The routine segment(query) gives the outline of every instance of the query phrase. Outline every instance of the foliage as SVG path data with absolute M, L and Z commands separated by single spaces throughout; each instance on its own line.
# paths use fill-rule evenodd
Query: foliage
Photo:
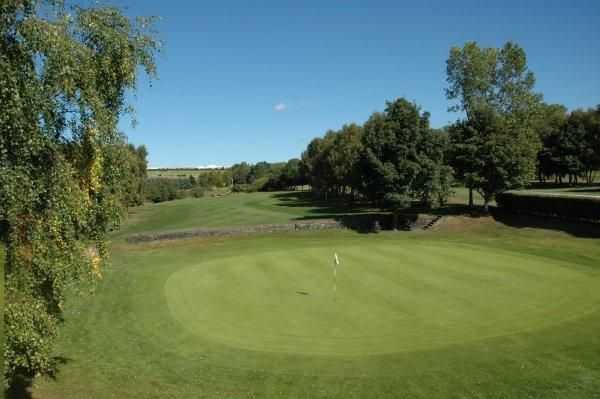
M 262 189 L 264 191 L 295 189 L 299 186 L 302 186 L 306 183 L 301 173 L 300 167 L 301 163 L 300 159 L 292 158 L 281 168 L 281 172 L 269 178 L 269 179 Z
M 323 138 L 314 138 L 303 153 L 299 166 L 300 178 L 310 184 L 314 193 L 325 198 L 332 196 L 348 196 L 352 199 L 361 198 L 381 204 L 386 194 L 395 194 L 418 201 L 424 205 L 444 204 L 448 198 L 452 181 L 451 168 L 446 164 L 447 138 L 443 132 L 429 128 L 429 114 L 425 112 L 421 113 L 420 108 L 404 99 L 399 99 L 393 102 L 388 102 L 384 113 L 374 113 L 363 126 L 353 124 L 345 125 L 338 131 L 328 131 Z
M 538 131 L 543 145 L 538 157 L 539 162 L 538 171 L 539 179 L 542 181 L 554 175 L 556 182 L 562 182 L 564 176 L 568 176 L 569 183 L 578 183 L 578 178 L 583 178 L 588 183 L 592 183 L 594 171 L 600 169 L 600 105 L 595 109 L 579 109 L 567 114 L 565 107 L 556 105 L 545 107 L 545 111 Z
M 180 192 L 182 185 L 186 187 L 189 183 L 188 179 L 155 178 L 154 178 L 148 178 L 146 181 L 145 198 L 149 201 L 156 203 L 174 200 L 181 197 Z
M 459 177 L 463 178 L 467 187 L 478 190 L 484 198 L 484 204 L 486 208 L 495 195 L 509 189 L 523 186 L 533 177 L 540 138 L 535 130 L 541 96 L 533 92 L 535 80 L 533 72 L 528 69 L 524 50 L 514 43 L 508 42 L 500 49 L 488 48 L 481 49 L 475 42 L 468 42 L 461 48 L 452 48 L 447 63 L 447 80 L 449 85 L 446 91 L 449 100 L 458 100 L 450 109 L 464 111 L 467 119 L 458 121 L 451 131 L 452 153 L 456 159 L 452 162 L 457 168 Z
M 327 196 L 331 195 L 338 196 L 350 193 L 354 195 L 359 190 L 360 178 L 357 168 L 357 163 L 359 159 L 361 148 L 362 127 L 355 124 L 344 125 L 339 131 L 329 130 L 323 138 L 316 138 L 308 145 L 307 149 L 302 155 L 302 160 L 299 166 L 299 171 L 301 178 L 311 185 L 315 194 Z
M 146 200 L 156 203 L 189 197 L 199 198 L 204 196 L 206 192 L 218 188 L 228 187 L 231 179 L 231 172 L 226 170 L 212 170 L 195 176 L 191 175 L 180 174 L 181 177 L 150 177 L 145 180 L 145 192 L 144 196 Z
M 564 143 L 563 138 L 567 120 L 567 109 L 563 105 L 557 104 L 548 104 L 541 104 L 535 127 L 540 139 L 542 146 L 538 154 L 538 164 L 537 171 L 539 180 L 543 181 L 548 177 L 562 175 L 566 169 L 566 163 L 563 157 L 564 152 L 563 147 Z
M 138 66 L 153 76 L 155 72 L 153 55 L 159 46 L 149 30 L 150 19 L 140 19 L 134 24 L 118 10 L 110 7 L 88 8 L 75 7 L 69 11 L 58 1 L 4 0 L 0 6 L 0 101 L 2 108 L 0 119 L 0 219 L 6 232 L 3 238 L 7 248 L 7 259 L 5 268 L 6 302 L 4 317 L 6 335 L 4 373 L 9 385 L 14 379 L 52 371 L 53 363 L 50 353 L 62 312 L 67 287 L 83 279 L 101 278 L 101 265 L 106 259 L 104 235 L 117 224 L 127 201 L 123 196 L 122 177 L 128 174 L 123 164 L 115 161 L 122 156 L 123 138 L 116 129 L 119 116 L 128 110 L 125 100 L 126 90 L 135 88 Z
M 404 99 L 399 99 L 387 104 L 385 112 L 374 114 L 365 124 L 362 139 L 362 150 L 360 164 L 362 184 L 361 191 L 368 199 L 381 200 L 386 194 L 394 193 L 417 200 L 427 206 L 446 201 L 450 193 L 451 169 L 445 163 L 446 143 L 445 138 L 429 128 L 429 116 L 427 112 L 422 113 L 417 105 Z
M 120 185 L 114 185 L 120 189 L 121 197 L 121 201 L 124 205 L 129 207 L 142 205 L 145 199 L 144 193 L 145 191 L 145 184 L 147 177 L 147 157 L 148 153 L 144 145 L 137 147 L 131 144 L 115 146 L 108 148 L 107 162 L 121 165 Z
M 244 162 L 231 166 L 231 172 L 234 192 L 251 192 L 276 190 L 289 188 L 297 177 L 293 174 L 297 173 L 297 160 L 291 160 L 286 163 L 270 163 L 262 161 L 255 164 L 251 164 Z

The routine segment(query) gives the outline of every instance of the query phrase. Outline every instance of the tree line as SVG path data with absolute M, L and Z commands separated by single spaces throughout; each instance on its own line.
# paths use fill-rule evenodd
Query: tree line
M 174 200 L 189 197 L 198 198 L 203 197 L 206 193 L 215 189 L 229 187 L 231 179 L 231 172 L 227 170 L 210 170 L 202 173 L 196 176 L 190 175 L 186 177 L 177 177 L 173 178 L 167 177 L 149 177 L 146 179 L 144 196 L 146 200 L 155 203 Z
M 542 147 L 538 154 L 538 162 L 537 173 L 539 182 L 553 181 L 557 183 L 567 182 L 572 185 L 583 181 L 589 184 L 593 183 L 594 173 L 600 169 L 600 105 L 594 108 L 576 110 L 569 113 L 564 106 L 557 104 L 543 106 L 539 129 L 540 137 Z
M 577 183 L 581 179 L 589 183 L 593 182 L 594 171 L 600 169 L 600 108 L 568 112 L 564 106 L 544 103 L 542 95 L 534 91 L 535 75 L 528 67 L 525 50 L 510 41 L 500 48 L 481 48 L 474 42 L 468 42 L 462 47 L 451 48 L 446 64 L 447 80 L 446 96 L 451 103 L 449 109 L 463 115 L 456 122 L 441 129 L 432 129 L 429 125 L 429 112 L 423 112 L 418 105 L 403 98 L 387 103 L 384 111 L 374 113 L 363 125 L 349 124 L 336 131 L 327 131 L 324 136 L 313 139 L 302 154 L 299 170 L 301 178 L 310 184 L 315 194 L 324 198 L 334 196 L 365 200 L 395 209 L 417 203 L 422 206 L 444 205 L 450 194 L 453 181 L 465 185 L 470 191 L 469 205 L 473 207 L 473 190 L 483 197 L 485 210 L 496 195 L 505 191 L 526 186 L 536 177 L 543 182 L 551 178 L 559 182 L 568 177 L 569 183 Z
M 157 203 L 190 197 L 199 198 L 215 190 L 226 188 L 234 192 L 245 192 L 268 191 L 295 189 L 308 183 L 302 177 L 299 169 L 300 159 L 292 159 L 286 162 L 279 162 L 271 163 L 263 161 L 252 164 L 245 162 L 238 163 L 229 168 L 206 171 L 195 176 L 191 175 L 180 174 L 176 177 L 151 176 L 146 178 L 143 189 L 143 197 L 146 201 Z

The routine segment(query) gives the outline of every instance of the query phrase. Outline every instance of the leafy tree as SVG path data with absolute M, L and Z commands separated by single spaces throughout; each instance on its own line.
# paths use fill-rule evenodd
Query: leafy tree
M 250 173 L 250 165 L 245 162 L 241 162 L 243 163 L 233 165 L 231 169 L 233 181 L 234 184 L 248 184 L 248 177 Z
M 327 149 L 326 157 L 328 166 L 327 169 L 331 172 L 332 176 L 333 191 L 339 194 L 346 194 L 349 189 L 353 197 L 360 186 L 361 180 L 358 171 L 358 164 L 362 147 L 361 141 L 362 133 L 362 127 L 355 124 L 343 125 L 341 130 L 332 138 L 331 144 Z
M 271 165 L 265 161 L 261 161 L 251 166 L 248 174 L 247 181 L 248 184 L 254 183 L 255 180 L 263 178 L 269 176 L 271 171 Z
M 329 145 L 327 139 L 323 138 L 314 138 L 308 145 L 306 150 L 302 154 L 301 158 L 300 171 L 307 179 L 312 188 L 313 191 L 319 195 L 327 192 L 327 185 L 325 177 L 327 173 L 324 169 L 323 160 L 322 160 L 325 148 Z
M 453 169 L 448 163 L 447 157 L 449 146 L 449 139 L 445 131 L 441 131 L 434 129 L 424 129 L 417 144 L 417 153 L 422 155 L 418 156 L 419 170 L 415 178 L 413 186 L 414 195 L 422 204 L 429 205 L 434 203 L 442 206 L 446 204 L 452 191 L 453 175 Z
M 535 161 L 540 144 L 535 129 L 535 123 L 541 96 L 533 92 L 535 81 L 534 74 L 528 69 L 524 50 L 514 43 L 508 42 L 501 49 L 487 48 L 482 49 L 474 42 L 468 42 L 461 48 L 452 48 L 447 62 L 447 75 L 448 87 L 446 91 L 447 98 L 457 102 L 449 109 L 466 112 L 466 122 L 459 122 L 454 132 L 453 142 L 457 147 L 454 153 L 460 158 L 455 161 L 461 168 L 459 175 L 465 178 L 465 183 L 470 190 L 477 189 L 484 198 L 485 210 L 495 194 L 527 183 L 535 174 Z M 519 175 L 507 175 L 508 170 Z M 461 134 L 456 131 L 466 129 Z
M 445 165 L 444 157 L 445 151 L 443 138 L 434 134 L 429 126 L 429 114 L 421 111 L 417 105 L 404 99 L 388 102 L 384 113 L 376 113 L 365 123 L 362 138 L 362 153 L 360 163 L 362 182 L 361 192 L 370 200 L 381 201 L 386 194 L 396 194 L 400 196 L 419 200 L 424 205 L 429 206 L 448 196 L 451 169 Z
M 121 165 L 121 174 L 116 178 L 120 179 L 120 184 L 115 184 L 115 190 L 118 190 L 122 198 L 121 202 L 128 207 L 141 205 L 144 201 L 145 182 L 147 178 L 147 150 L 143 145 L 136 148 L 133 144 L 126 145 L 117 145 L 107 148 L 106 162 L 108 163 Z
M 270 191 L 274 190 L 295 189 L 297 186 L 302 184 L 300 172 L 300 159 L 290 159 L 285 165 L 272 171 L 271 176 L 267 182 L 263 185 L 262 190 Z M 277 174 L 277 169 L 281 170 Z
M 541 141 L 542 147 L 538 154 L 538 180 L 543 181 L 548 177 L 566 174 L 564 162 L 561 155 L 561 142 L 565 130 L 567 119 L 567 109 L 563 105 L 555 104 L 546 104 L 541 104 L 535 126 Z
M 568 167 L 569 183 L 578 183 L 578 177 L 583 177 L 588 183 L 592 182 L 594 169 L 595 170 L 600 168 L 600 108 L 595 109 L 581 110 L 575 110 L 569 115 L 566 126 L 565 131 L 569 156 L 568 163 Z
M 113 161 L 123 154 L 116 148 L 124 148 L 124 141 L 117 129 L 118 117 L 128 109 L 125 100 L 126 90 L 135 88 L 138 66 L 151 75 L 156 74 L 153 56 L 158 47 L 149 30 L 151 19 L 140 19 L 134 24 L 118 10 L 111 7 L 66 9 L 59 1 L 3 0 L 0 4 L 0 153 L 0 219 L 4 232 L 2 238 L 6 247 L 4 324 L 5 328 L 4 373 L 6 384 L 41 373 L 48 373 L 54 368 L 51 351 L 65 303 L 65 288 L 83 280 L 101 278 L 101 265 L 106 257 L 105 234 L 118 223 L 124 206 L 122 194 L 122 177 L 127 174 L 123 164 Z
M 515 187 L 521 187 L 527 184 L 535 172 L 536 148 L 531 145 L 532 139 L 526 134 L 514 134 L 520 130 L 511 120 L 490 110 L 485 113 L 477 114 L 470 120 L 458 122 L 451 131 L 451 139 L 455 146 L 458 162 L 464 161 L 463 175 L 466 182 L 480 193 L 484 200 L 484 207 L 486 211 L 489 203 L 496 194 Z

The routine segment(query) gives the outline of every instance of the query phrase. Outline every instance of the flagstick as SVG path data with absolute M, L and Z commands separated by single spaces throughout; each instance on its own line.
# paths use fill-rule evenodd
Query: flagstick
M 337 268 L 335 262 L 334 263 L 334 301 L 336 301 L 337 293 Z
M 337 265 L 339 264 L 339 260 L 337 254 L 338 253 L 334 253 L 333 271 L 334 277 L 334 288 L 333 286 L 334 294 L 334 301 L 336 301 L 337 295 Z

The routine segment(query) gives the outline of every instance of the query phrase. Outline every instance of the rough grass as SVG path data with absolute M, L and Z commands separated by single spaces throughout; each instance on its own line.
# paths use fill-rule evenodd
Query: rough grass
M 296 233 L 128 246 L 119 241 L 113 245 L 113 264 L 93 297 L 76 297 L 69 304 L 64 331 L 55 354 L 66 360 L 55 380 L 38 379 L 33 390 L 36 398 L 179 398 L 183 397 L 234 398 L 595 398 L 600 390 L 600 284 L 600 240 L 538 229 L 509 227 L 488 219 L 478 219 L 473 228 L 468 221 L 457 230 L 454 223 L 442 224 L 437 232 L 361 234 L 350 231 Z M 331 265 L 333 251 L 338 251 L 342 262 L 338 271 L 338 297 L 333 301 Z

